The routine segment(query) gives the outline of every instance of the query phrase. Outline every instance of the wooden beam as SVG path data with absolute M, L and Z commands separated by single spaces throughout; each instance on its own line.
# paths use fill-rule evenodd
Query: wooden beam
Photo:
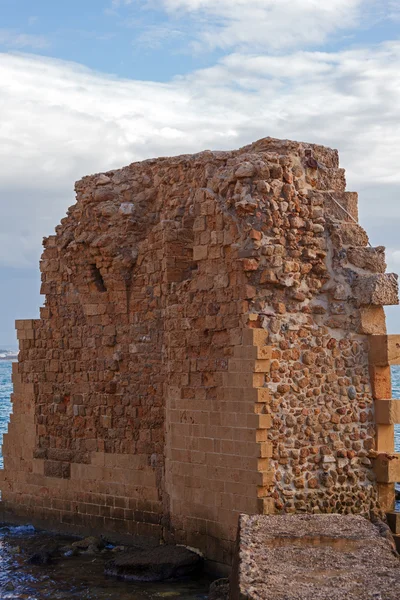
M 377 458 L 373 460 L 373 469 L 375 474 L 377 478 L 377 483 L 395 483 L 400 481 L 400 454 L 395 454 L 393 459 L 387 458 L 385 454 L 380 454 Z
M 400 365 L 400 335 L 373 335 L 369 337 L 369 361 L 372 366 Z
M 377 400 L 375 403 L 375 420 L 377 424 L 389 425 L 396 424 L 400 423 L 400 399 L 389 399 L 387 400 Z

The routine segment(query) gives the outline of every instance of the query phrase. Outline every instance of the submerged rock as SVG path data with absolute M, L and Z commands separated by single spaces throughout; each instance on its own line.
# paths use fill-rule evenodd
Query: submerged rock
M 175 579 L 191 575 L 200 570 L 203 564 L 203 559 L 199 554 L 181 546 L 165 545 L 149 549 L 141 550 L 131 550 L 127 552 L 122 552 L 112 560 L 105 565 L 105 574 L 118 577 L 128 581 L 145 581 L 149 582 L 160 581 L 168 579 Z
M 36 565 L 48 565 L 52 563 L 53 561 L 53 552 L 42 549 L 30 556 L 27 561 L 29 564 Z
M 67 558 L 72 557 L 79 555 L 79 551 L 77 548 L 67 547 L 62 548 L 63 556 Z
M 72 547 L 81 550 L 86 550 L 86 551 L 90 550 L 91 552 L 95 551 L 95 552 L 99 551 L 105 547 L 104 541 L 100 537 L 89 536 L 89 537 L 79 540 L 71 544 Z
M 221 578 L 211 583 L 209 590 L 208 600 L 229 600 L 230 590 L 230 583 L 228 578 Z

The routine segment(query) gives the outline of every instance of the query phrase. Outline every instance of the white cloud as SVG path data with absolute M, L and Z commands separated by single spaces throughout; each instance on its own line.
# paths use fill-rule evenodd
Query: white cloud
M 386 251 L 386 259 L 388 263 L 393 270 L 400 271 L 400 250 L 398 250 L 391 248 L 387 248 Z
M 287 56 L 269 57 L 232 54 L 215 66 L 165 84 L 117 79 L 93 72 L 76 64 L 25 55 L 0 54 L 0 98 L 2 117 L 0 136 L 0 264 L 19 265 L 35 264 L 40 250 L 41 236 L 49 234 L 73 201 L 73 182 L 83 175 L 116 167 L 147 157 L 199 151 L 206 148 L 219 149 L 235 148 L 267 135 L 320 143 L 339 148 L 351 188 L 360 190 L 362 213 L 365 219 L 382 215 L 384 206 L 389 211 L 391 224 L 400 221 L 400 206 L 395 200 L 400 187 L 400 124 L 398 118 L 400 99 L 400 42 L 391 42 L 373 48 L 331 53 L 297 52 Z M 385 229 L 381 233 L 375 243 L 385 243 Z
M 389 0 L 389 18 L 395 21 L 399 21 L 400 19 L 400 7 L 399 0 Z
M 158 25 L 150 25 L 141 27 L 141 33 L 135 38 L 134 44 L 153 49 L 158 48 L 163 44 L 174 39 L 186 37 L 182 31 L 178 29 L 170 27 Z
M 194 41 L 193 47 L 198 50 L 205 47 L 211 50 L 217 48 L 227 49 L 238 48 L 251 50 L 293 48 L 301 46 L 306 47 L 323 43 L 332 33 L 348 31 L 355 26 L 359 27 L 360 17 L 365 22 L 369 10 L 373 10 L 374 0 L 332 0 L 325 2 L 318 0 L 155 0 L 149 4 L 148 0 L 138 0 L 135 5 L 135 11 L 138 4 L 147 7 L 163 8 L 174 19 L 191 18 L 191 30 Z
M 43 35 L 28 34 L 20 32 L 16 30 L 8 29 L 0 29 L 0 44 L 8 48 L 17 49 L 23 49 L 27 48 L 34 49 L 43 49 L 49 46 L 48 40 Z

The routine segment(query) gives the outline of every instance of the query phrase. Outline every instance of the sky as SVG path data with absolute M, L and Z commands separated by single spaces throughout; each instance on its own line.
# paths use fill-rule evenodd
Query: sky
M 0 0 L 0 346 L 15 347 L 14 318 L 37 318 L 42 300 L 39 294 L 39 263 L 43 236 L 49 235 L 74 201 L 73 183 L 84 175 L 120 167 L 140 159 L 214 149 L 233 149 L 267 136 L 318 143 L 337 148 L 347 175 L 348 191 L 359 191 L 360 223 L 367 229 L 372 245 L 386 245 L 389 271 L 400 272 L 400 0 L 119 0 L 34 0 Z M 387 309 L 389 332 L 400 333 L 400 306 Z

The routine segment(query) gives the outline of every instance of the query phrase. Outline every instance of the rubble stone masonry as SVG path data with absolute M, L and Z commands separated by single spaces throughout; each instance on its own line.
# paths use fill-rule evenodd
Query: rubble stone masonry
M 267 138 L 234 152 L 203 152 L 195 155 L 149 160 L 100 175 L 85 177 L 76 184 L 77 200 L 45 245 L 41 265 L 45 305 L 38 320 L 17 322 L 20 352 L 14 371 L 13 415 L 4 442 L 4 469 L 1 476 L 3 518 L 24 518 L 49 525 L 146 535 L 199 547 L 210 559 L 230 563 L 239 513 L 266 514 L 277 512 L 380 512 L 379 488 L 370 460 L 377 438 L 368 354 L 368 335 L 386 334 L 382 304 L 397 304 L 397 277 L 385 272 L 384 248 L 369 248 L 367 234 L 357 223 L 357 194 L 345 191 L 345 176 L 336 151 L 313 145 Z

